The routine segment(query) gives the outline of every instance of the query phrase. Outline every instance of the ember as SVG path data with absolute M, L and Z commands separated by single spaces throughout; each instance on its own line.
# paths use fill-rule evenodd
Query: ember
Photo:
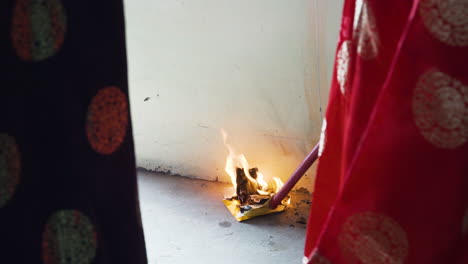
M 258 168 L 250 168 L 246 158 L 243 154 L 236 154 L 233 150 L 230 145 L 226 143 L 227 137 L 226 131 L 222 130 L 224 142 L 229 151 L 229 154 L 226 161 L 225 172 L 231 177 L 231 181 L 235 190 L 235 195 L 233 192 L 232 197 L 228 197 L 223 200 L 225 204 L 233 216 L 239 221 L 246 220 L 256 216 L 283 211 L 290 202 L 290 198 L 286 197 L 279 206 L 274 209 L 269 209 L 269 203 L 274 194 L 282 187 L 283 183 L 279 178 L 273 178 L 274 183 L 270 185 L 266 182 L 264 177 L 260 172 Z

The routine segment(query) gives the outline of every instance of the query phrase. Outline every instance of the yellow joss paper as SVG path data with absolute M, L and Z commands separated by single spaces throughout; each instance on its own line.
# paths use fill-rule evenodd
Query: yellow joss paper
M 250 205 L 251 209 L 241 212 L 240 201 L 236 199 L 224 199 L 223 201 L 227 208 L 231 213 L 234 217 L 239 222 L 250 219 L 255 217 L 272 213 L 276 213 L 284 211 L 286 207 L 284 204 L 280 204 L 274 209 L 270 209 L 269 205 L 271 198 L 264 203 L 259 205 L 255 204 L 256 205 Z

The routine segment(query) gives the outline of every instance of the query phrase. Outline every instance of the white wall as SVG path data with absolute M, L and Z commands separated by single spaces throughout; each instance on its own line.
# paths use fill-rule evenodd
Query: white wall
M 336 6 L 328 10 L 332 4 L 323 4 L 331 1 L 320 0 L 325 12 L 314 12 L 316 3 L 311 0 L 137 0 L 126 0 L 127 39 L 129 68 L 130 98 L 137 157 L 137 165 L 151 170 L 170 171 L 175 174 L 211 180 L 230 181 L 223 168 L 228 151 L 223 144 L 220 129 L 224 128 L 230 136 L 230 143 L 240 152 L 244 153 L 251 164 L 257 166 L 268 176 L 276 176 L 286 180 L 299 163 L 318 140 L 321 124 L 320 106 L 325 108 L 336 40 L 338 23 L 327 25 L 328 20 L 337 20 L 341 11 L 342 0 L 336 1 Z M 312 187 L 313 172 L 309 174 L 298 186 Z M 316 26 L 318 19 L 324 25 Z M 327 19 L 320 19 L 323 14 Z

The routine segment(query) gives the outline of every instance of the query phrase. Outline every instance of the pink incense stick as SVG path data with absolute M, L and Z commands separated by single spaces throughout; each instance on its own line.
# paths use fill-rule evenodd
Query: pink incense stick
M 319 143 L 313 149 L 306 157 L 294 172 L 284 185 L 272 198 L 270 202 L 270 208 L 275 209 L 281 202 L 305 173 L 311 166 L 315 162 L 318 157 Z

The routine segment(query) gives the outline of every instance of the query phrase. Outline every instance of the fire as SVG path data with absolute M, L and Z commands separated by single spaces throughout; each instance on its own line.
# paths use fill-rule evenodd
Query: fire
M 275 192 L 278 192 L 283 186 L 284 185 L 282 181 L 278 178 L 274 177 L 273 179 L 275 182 Z
M 244 154 L 237 154 L 233 149 L 227 142 L 227 134 L 222 128 L 221 131 L 223 137 L 224 145 L 228 148 L 229 153 L 226 159 L 225 172 L 230 176 L 234 191 L 237 187 L 237 174 L 236 172 L 237 168 L 241 168 L 249 182 L 256 186 L 256 191 L 261 195 L 268 195 L 276 193 L 280 190 L 284 183 L 277 177 L 273 177 L 274 185 L 270 186 L 265 179 L 265 177 L 260 171 L 256 170 L 256 178 L 252 178 L 249 164 Z
M 230 177 L 234 191 L 229 195 L 225 190 L 223 202 L 237 221 L 243 221 L 258 216 L 273 213 L 282 212 L 290 203 L 290 196 L 283 197 L 280 204 L 274 203 L 274 208 L 270 207 L 271 201 L 275 199 L 274 195 L 282 188 L 283 183 L 279 178 L 273 177 L 273 183 L 268 185 L 267 178 L 255 167 L 251 169 L 244 154 L 239 154 L 235 152 L 231 145 L 227 143 L 227 133 L 221 128 L 224 143 L 228 150 L 228 155 L 226 159 L 225 171 Z

